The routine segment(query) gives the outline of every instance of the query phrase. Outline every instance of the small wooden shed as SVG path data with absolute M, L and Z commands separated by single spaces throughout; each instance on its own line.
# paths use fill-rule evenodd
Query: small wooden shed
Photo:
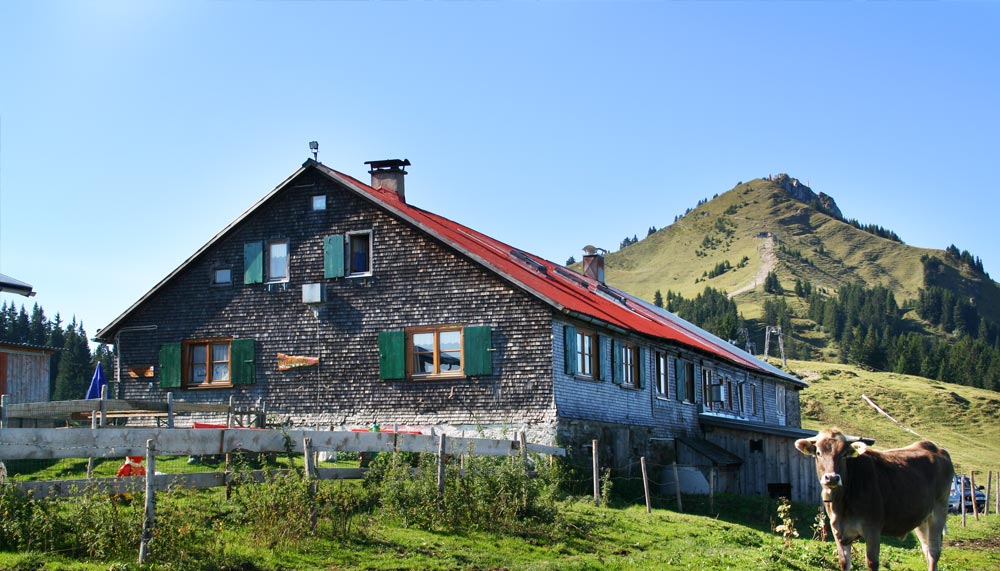
M 8 404 L 50 401 L 50 380 L 51 356 L 57 351 L 52 348 L 21 344 L 0 343 L 0 395 L 8 395 L 6 400 Z

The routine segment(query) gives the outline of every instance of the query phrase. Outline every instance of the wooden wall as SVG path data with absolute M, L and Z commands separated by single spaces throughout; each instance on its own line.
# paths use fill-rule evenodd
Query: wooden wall
M 0 347 L 0 391 L 8 395 L 8 402 L 12 404 L 19 403 L 48 401 L 50 397 L 49 393 L 50 371 L 50 351 L 4 347 Z

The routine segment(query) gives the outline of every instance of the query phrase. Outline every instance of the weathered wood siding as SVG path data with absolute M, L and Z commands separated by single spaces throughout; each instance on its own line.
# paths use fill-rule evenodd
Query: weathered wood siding
M 794 446 L 795 438 L 754 432 L 715 428 L 705 436 L 707 440 L 735 454 L 744 460 L 738 471 L 735 483 L 729 482 L 732 488 L 721 490 L 746 495 L 769 495 L 769 484 L 790 485 L 792 500 L 804 502 L 818 502 L 820 498 L 820 490 L 812 459 L 801 454 Z M 751 441 L 760 442 L 760 451 L 751 451 Z
M 0 382 L 0 392 L 6 392 L 9 404 L 48 401 L 50 397 L 49 391 L 51 351 L 0 347 L 0 374 L 2 378 Z
M 255 339 L 256 384 L 222 389 L 180 390 L 177 398 L 192 401 L 224 402 L 233 394 L 237 404 L 264 401 L 273 420 L 309 425 L 421 424 L 463 426 L 474 432 L 479 427 L 553 424 L 551 308 L 454 251 L 325 178 L 307 170 L 199 257 L 135 311 L 124 327 L 156 325 L 156 331 L 126 331 L 121 334 L 119 373 L 124 380 L 119 398 L 162 398 L 157 378 L 128 379 L 128 367 L 156 365 L 161 344 L 197 338 L 226 337 Z M 428 381 L 384 381 L 379 378 L 378 333 L 412 326 L 441 324 L 486 325 L 492 327 L 493 374 L 474 378 Z M 372 273 L 370 277 L 324 279 L 323 236 L 371 229 L 373 236 Z M 243 284 L 245 242 L 288 240 L 290 280 L 284 284 Z M 276 354 L 319 356 L 319 366 L 278 372 Z M 302 284 L 322 283 L 327 296 L 317 315 L 302 302 Z M 210 285 L 213 268 L 232 268 L 233 285 Z M 325 193 L 327 210 L 312 211 L 312 196 Z

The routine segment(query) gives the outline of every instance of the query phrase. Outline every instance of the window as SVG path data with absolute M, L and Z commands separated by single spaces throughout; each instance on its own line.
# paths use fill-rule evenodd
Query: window
M 159 368 L 153 371 L 159 376 L 160 389 L 228 387 L 243 384 L 253 384 L 255 380 L 255 356 L 254 341 L 249 339 L 209 338 L 188 340 L 178 343 L 172 343 L 161 346 L 159 357 Z
M 644 360 L 644 350 L 637 346 L 624 343 L 618 340 L 613 340 L 612 357 L 612 383 L 639 389 L 644 387 L 645 382 L 642 364 Z
M 668 397 L 668 360 L 666 354 L 661 352 L 655 352 L 655 364 L 656 386 L 657 395 L 659 396 Z
M 757 388 L 756 384 L 751 383 L 749 387 L 749 409 L 748 411 L 750 415 L 756 416 L 758 412 L 757 405 Z
M 288 241 L 277 241 L 269 243 L 268 250 L 268 281 L 274 282 L 279 281 L 287 281 L 289 276 L 288 273 Z
M 704 402 L 709 405 L 722 399 L 716 399 L 717 395 L 713 395 L 712 391 L 714 376 L 712 370 L 702 367 L 701 371 L 703 384 L 702 391 Z
M 624 385 L 636 388 L 640 388 L 639 375 L 639 368 L 640 364 L 638 354 L 638 348 L 630 345 L 624 345 L 621 352 L 623 376 L 622 380 Z
M 312 198 L 312 211 L 321 211 L 326 210 L 326 195 L 313 195 Z
M 784 417 L 786 413 L 786 402 L 785 404 L 786 396 L 786 389 L 784 385 L 778 384 L 776 387 L 776 412 L 779 417 Z
M 232 284 L 232 268 L 217 268 L 213 270 L 212 277 L 212 285 L 228 285 Z
M 371 231 L 366 231 L 362 232 L 353 232 L 347 234 L 347 249 L 348 275 L 368 275 L 372 273 L 370 256 L 372 248 L 372 235 Z
M 695 370 L 693 362 L 680 359 L 675 359 L 675 376 L 678 400 L 692 403 L 696 402 L 695 386 Z
M 230 339 L 222 340 L 203 340 L 184 342 L 184 379 L 187 387 L 219 385 L 230 385 Z
M 600 378 L 599 370 L 600 366 L 600 347 L 598 335 L 594 333 L 586 331 L 578 331 L 576 336 L 577 366 L 576 374 L 596 379 Z
M 439 327 L 441 328 L 415 329 L 408 332 L 409 372 L 415 377 L 437 375 L 441 376 L 452 375 L 460 375 L 462 371 L 462 332 L 460 327 Z
M 408 378 L 425 379 L 478 376 L 492 374 L 492 345 L 491 328 L 487 326 L 442 325 L 414 327 L 402 330 L 380 332 L 378 336 L 380 377 L 384 380 L 392 380 Z

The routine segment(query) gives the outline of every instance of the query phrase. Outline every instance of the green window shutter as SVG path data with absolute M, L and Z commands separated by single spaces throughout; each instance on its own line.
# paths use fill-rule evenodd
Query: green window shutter
M 622 356 L 622 343 L 616 339 L 612 339 L 612 354 L 611 358 L 612 370 L 612 383 L 622 385 L 624 374 L 624 366 Z
M 244 284 L 263 283 L 263 242 L 258 241 L 256 242 L 248 242 L 244 244 Z
M 405 332 L 401 330 L 380 332 L 378 337 L 379 357 L 379 372 L 381 380 L 396 380 L 405 378 Z
M 602 335 L 597 335 L 597 345 L 594 349 L 597 354 L 597 360 L 595 374 L 595 379 L 601 381 L 606 380 L 607 376 L 605 372 L 605 365 L 608 361 L 608 351 L 607 347 L 608 343 L 608 338 Z
M 345 276 L 344 249 L 344 235 L 331 235 L 324 237 L 323 243 L 324 247 L 324 278 L 336 278 Z
M 160 388 L 177 388 L 181 387 L 181 343 L 169 343 L 161 346 L 159 353 L 159 384 Z
M 234 339 L 231 343 L 231 360 L 232 372 L 231 377 L 233 385 L 247 385 L 255 383 L 255 347 L 253 339 Z
M 638 384 L 639 388 L 645 388 L 647 371 L 646 365 L 647 357 L 647 349 L 644 347 L 638 347 Z
M 683 362 L 679 359 L 674 359 L 674 360 L 676 391 L 676 397 L 678 401 L 683 401 L 687 398 L 685 393 L 686 389 L 685 370 Z
M 470 376 L 488 375 L 492 373 L 492 343 L 491 328 L 487 326 L 471 326 L 463 328 L 463 367 L 465 375 Z
M 564 328 L 564 350 L 565 372 L 569 375 L 573 375 L 577 373 L 577 332 L 575 327 L 567 325 Z

